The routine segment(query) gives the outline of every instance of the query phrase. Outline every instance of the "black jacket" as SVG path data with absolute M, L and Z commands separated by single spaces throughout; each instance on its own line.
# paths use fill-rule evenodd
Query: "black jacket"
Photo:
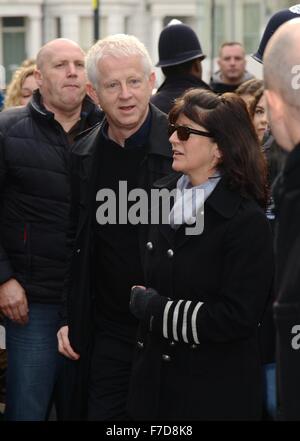
M 57 303 L 61 300 L 67 253 L 66 248 L 66 234 L 68 222 L 70 191 L 68 166 L 70 153 L 70 147 L 66 134 L 51 112 L 47 111 L 41 102 L 40 94 L 36 92 L 32 100 L 26 107 L 9 109 L 0 114 L 0 190 L 1 194 L 0 209 L 0 284 L 15 277 L 25 289 L 30 302 Z M 79 131 L 91 126 L 99 121 L 101 113 L 87 96 L 83 105 Z
M 158 89 L 155 95 L 151 96 L 151 103 L 158 107 L 162 111 L 168 114 L 171 108 L 175 101 L 175 99 L 182 95 L 183 93 L 192 88 L 202 88 L 210 90 L 209 86 L 203 81 L 199 79 L 192 75 L 177 75 L 166 78 L 162 84 Z
M 254 201 L 241 197 L 237 191 L 230 191 L 223 178 L 204 204 L 204 229 L 201 235 L 185 235 L 185 224 L 175 232 L 167 224 L 152 225 L 148 241 L 152 243 L 147 252 L 145 264 L 147 286 L 155 289 L 159 294 L 150 300 L 138 337 L 135 361 L 133 367 L 128 406 L 129 416 L 137 420 L 227 420 L 260 419 L 262 408 L 261 362 L 258 344 L 257 331 L 272 284 L 274 266 L 271 229 L 263 212 Z M 178 178 L 169 178 L 155 184 L 163 188 L 174 189 Z
M 300 391 L 300 302 L 300 144 L 288 155 L 283 173 L 277 185 L 274 196 L 275 200 L 275 205 L 278 210 L 277 218 L 278 222 L 278 227 L 276 231 L 276 240 L 277 270 L 276 283 L 275 322 L 277 333 L 277 352 L 279 419 L 284 420 L 300 420 L 300 407 L 299 403 Z
M 72 188 L 71 221 L 69 236 L 69 243 L 72 250 L 72 256 L 66 281 L 64 321 L 69 327 L 69 339 L 74 350 L 80 354 L 80 361 L 70 361 L 67 366 L 67 374 L 72 387 L 68 393 L 71 400 L 71 407 L 67 408 L 66 419 L 82 419 L 84 416 L 86 401 L 89 352 L 93 340 L 92 314 L 94 294 L 93 289 L 93 230 L 95 186 L 95 174 L 97 170 L 97 154 L 101 147 L 98 140 L 102 124 L 91 130 L 83 139 L 78 141 L 74 146 L 71 157 L 71 182 Z M 141 163 L 138 178 L 139 187 L 147 190 L 151 189 L 153 182 L 171 172 L 172 154 L 167 132 L 167 116 L 151 105 L 152 116 L 146 156 Z M 139 245 L 143 257 L 147 235 L 147 226 L 139 225 Z M 108 164 L 107 166 L 113 169 L 113 164 Z

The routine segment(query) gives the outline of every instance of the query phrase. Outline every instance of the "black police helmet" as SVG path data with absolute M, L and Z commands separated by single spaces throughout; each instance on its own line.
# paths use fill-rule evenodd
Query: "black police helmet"
M 293 6 L 288 9 L 284 9 L 279 11 L 272 15 L 268 22 L 264 32 L 257 51 L 255 54 L 252 54 L 252 57 L 257 61 L 261 63 L 263 62 L 263 57 L 265 49 L 269 40 L 276 30 L 284 23 L 294 18 L 300 17 L 300 4 L 298 4 Z
M 162 31 L 159 38 L 158 48 L 159 54 L 159 60 L 156 66 L 159 67 L 164 67 L 182 64 L 183 63 L 198 58 L 203 59 L 207 56 L 204 55 L 198 38 L 195 32 L 188 26 L 184 24 L 167 25 Z

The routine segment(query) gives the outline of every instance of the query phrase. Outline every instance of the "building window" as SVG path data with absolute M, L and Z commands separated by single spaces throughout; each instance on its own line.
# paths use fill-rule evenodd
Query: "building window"
M 10 81 L 13 73 L 19 65 L 23 62 L 26 57 L 25 46 L 25 17 L 2 17 L 2 44 L 3 64 L 5 68 L 6 76 L 6 83 L 8 84 Z
M 60 17 L 56 17 L 55 19 L 56 33 L 56 38 L 60 38 L 62 37 L 61 26 L 61 19 Z
M 219 54 L 219 49 L 224 42 L 225 40 L 225 6 L 223 5 L 216 5 L 215 8 L 214 30 L 214 38 L 213 57 L 220 55 Z
M 250 53 L 254 52 L 257 48 L 259 43 L 260 35 L 260 3 L 249 3 L 243 5 L 243 28 L 244 30 L 243 41 L 246 53 Z
M 2 20 L 3 29 L 4 28 L 10 28 L 14 27 L 21 28 L 19 27 L 24 28 L 25 24 L 25 21 L 24 17 L 4 17 Z

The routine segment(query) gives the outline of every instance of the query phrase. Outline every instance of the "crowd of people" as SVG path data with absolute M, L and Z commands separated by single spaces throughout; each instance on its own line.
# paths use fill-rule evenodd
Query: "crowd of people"
M 76 42 L 62 38 L 47 42 L 34 59 L 24 63 L 15 73 L 7 90 L 0 122 L 0 310 L 6 332 L 5 373 L 5 420 L 10 421 L 46 421 L 54 405 L 57 420 L 119 421 L 234 420 L 300 420 L 297 335 L 300 331 L 299 206 L 300 202 L 299 161 L 300 142 L 298 89 L 293 67 L 299 65 L 300 10 L 294 6 L 271 17 L 254 58 L 264 65 L 264 81 L 256 79 L 246 69 L 245 50 L 239 42 L 224 42 L 219 51 L 218 70 L 208 84 L 203 81 L 201 63 L 205 57 L 197 35 L 187 24 L 171 24 L 162 30 L 159 40 L 159 62 L 165 79 L 154 95 L 155 71 L 146 47 L 134 36 L 118 33 L 95 42 L 86 55 Z

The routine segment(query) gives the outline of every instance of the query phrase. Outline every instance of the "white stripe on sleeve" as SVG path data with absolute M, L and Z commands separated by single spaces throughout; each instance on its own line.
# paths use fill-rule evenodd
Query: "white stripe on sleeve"
M 164 310 L 163 321 L 163 336 L 166 338 L 168 338 L 168 316 L 169 310 L 173 302 L 174 301 L 168 301 L 166 305 Z
M 178 314 L 181 303 L 183 303 L 183 300 L 179 300 L 174 310 L 173 315 L 173 328 L 172 326 L 173 333 L 173 337 L 175 341 L 178 341 L 177 325 L 178 321 Z
M 197 331 L 196 324 L 197 314 L 200 308 L 203 304 L 203 302 L 198 302 L 195 308 L 194 309 L 191 320 L 192 332 L 194 340 L 196 344 L 200 344 L 200 342 L 197 335 Z
M 183 318 L 182 333 L 183 341 L 186 343 L 188 343 L 187 334 L 187 315 L 189 307 L 192 302 L 190 301 L 186 301 L 186 302 L 184 310 Z

